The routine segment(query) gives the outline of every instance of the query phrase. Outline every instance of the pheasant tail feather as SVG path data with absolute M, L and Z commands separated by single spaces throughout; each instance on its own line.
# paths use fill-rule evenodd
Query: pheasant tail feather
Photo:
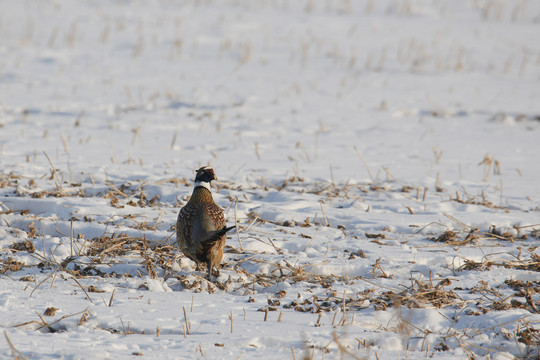
M 237 227 L 235 226 L 232 226 L 228 227 L 224 227 L 224 228 L 220 230 L 208 239 L 207 238 L 206 243 L 212 243 L 217 241 L 221 239 L 221 237 L 227 233 L 229 231 Z

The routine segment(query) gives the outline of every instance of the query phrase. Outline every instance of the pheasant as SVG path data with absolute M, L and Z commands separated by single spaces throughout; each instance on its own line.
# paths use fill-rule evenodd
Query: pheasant
M 208 272 L 207 279 L 211 280 L 212 272 L 213 268 L 219 266 L 223 256 L 223 252 L 226 238 L 226 233 L 236 227 L 234 226 L 227 227 L 222 209 L 214 202 L 210 188 L 211 181 L 217 179 L 212 168 L 208 167 L 203 167 L 198 170 L 196 174 L 193 193 L 187 204 L 180 210 L 176 225 L 177 242 L 184 255 L 196 262 L 198 271 L 201 263 L 206 263 Z

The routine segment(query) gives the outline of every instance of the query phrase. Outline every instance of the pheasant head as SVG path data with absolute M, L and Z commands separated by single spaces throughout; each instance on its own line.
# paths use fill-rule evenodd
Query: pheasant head
M 201 187 L 203 187 L 209 190 L 210 190 L 210 185 L 211 181 L 216 180 L 218 180 L 215 174 L 213 169 L 211 167 L 205 166 L 197 170 L 195 180 L 194 188 Z

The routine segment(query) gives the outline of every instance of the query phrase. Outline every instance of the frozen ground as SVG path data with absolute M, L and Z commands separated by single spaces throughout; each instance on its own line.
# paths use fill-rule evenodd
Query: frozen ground
M 540 76 L 540 2 L 523 0 L 433 1 L 318 1 L 16 1 L 0 1 L 0 328 L 0 358 L 55 359 L 207 358 L 214 359 L 360 359 L 538 359 L 540 318 L 540 190 Z M 216 202 L 224 208 L 229 223 L 237 222 L 239 233 L 230 234 L 220 277 L 212 285 L 174 248 L 174 224 L 178 211 L 190 195 L 195 168 L 210 163 L 221 180 L 214 189 Z

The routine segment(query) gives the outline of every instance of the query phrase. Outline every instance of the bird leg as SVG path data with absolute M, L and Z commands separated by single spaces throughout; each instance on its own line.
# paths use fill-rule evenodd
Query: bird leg
M 211 281 L 212 275 L 212 271 L 213 265 L 212 260 L 208 259 L 210 260 L 207 261 L 208 273 L 207 277 L 208 281 Z

